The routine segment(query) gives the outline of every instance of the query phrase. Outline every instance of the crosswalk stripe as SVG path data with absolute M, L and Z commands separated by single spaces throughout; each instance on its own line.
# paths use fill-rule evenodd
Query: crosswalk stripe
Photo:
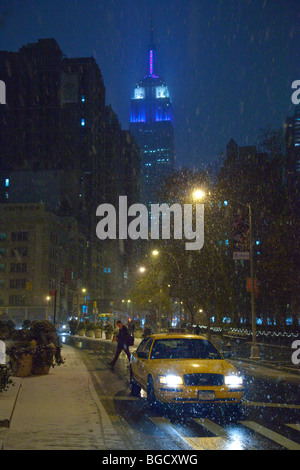
M 224 428 L 223 428 L 217 424 L 210 420 L 205 418 L 197 419 L 199 418 L 193 418 L 194 421 L 204 427 L 209 431 L 219 437 L 227 437 L 228 435 Z
M 300 450 L 300 445 L 293 441 L 259 424 L 252 421 L 240 421 L 241 424 L 249 428 L 275 442 L 283 447 L 284 447 L 290 450 Z
M 286 424 L 286 426 L 288 426 L 295 430 L 300 431 L 300 424 L 298 423 L 294 424 Z
M 222 437 L 205 437 L 201 438 L 195 437 L 185 437 L 186 442 L 195 450 L 225 450 L 229 448 L 230 444 L 228 440 Z M 239 447 L 237 450 L 241 450 Z

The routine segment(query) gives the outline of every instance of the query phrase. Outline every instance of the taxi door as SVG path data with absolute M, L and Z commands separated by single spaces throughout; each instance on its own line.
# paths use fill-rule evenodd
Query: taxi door
M 149 338 L 150 339 L 146 339 L 144 344 L 141 344 L 142 347 L 137 349 L 136 356 L 136 361 L 134 370 L 136 377 L 137 382 L 145 389 L 147 385 L 147 381 L 149 356 L 150 349 L 153 342 L 153 339 Z

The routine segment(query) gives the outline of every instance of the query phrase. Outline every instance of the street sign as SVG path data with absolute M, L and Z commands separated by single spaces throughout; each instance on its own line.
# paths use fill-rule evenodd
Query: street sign
M 251 278 L 247 278 L 246 281 L 246 286 L 247 292 L 251 292 L 252 290 L 251 282 Z M 258 292 L 258 282 L 257 278 L 254 278 L 254 291 L 256 295 Z
M 248 252 L 233 252 L 233 259 L 238 260 L 249 260 L 250 258 L 250 252 L 246 251 Z

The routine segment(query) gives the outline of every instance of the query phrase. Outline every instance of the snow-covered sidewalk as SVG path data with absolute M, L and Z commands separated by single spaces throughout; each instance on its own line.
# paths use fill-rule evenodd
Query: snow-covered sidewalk
M 98 398 L 89 376 L 88 372 L 75 349 L 64 344 L 62 352 L 65 361 L 64 365 L 50 369 L 49 375 L 31 376 L 16 380 L 20 386 L 16 401 L 11 400 L 15 405 L 8 428 L 0 428 L 0 448 L 7 450 L 85 450 L 96 449 L 105 450 L 124 449 L 124 444 L 114 428 L 106 412 Z M 5 393 L 0 395 L 0 420 L 1 416 L 1 401 L 5 400 Z

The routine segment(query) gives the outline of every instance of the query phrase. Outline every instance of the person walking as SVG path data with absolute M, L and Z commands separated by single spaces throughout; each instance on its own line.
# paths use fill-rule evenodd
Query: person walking
M 135 324 L 133 320 L 129 320 L 128 325 L 128 331 L 130 335 L 134 338 Z
M 120 353 L 124 350 L 128 358 L 129 363 L 130 361 L 130 355 L 128 343 L 129 338 L 129 334 L 127 328 L 119 319 L 116 324 L 119 329 L 119 333 L 117 336 L 117 340 L 118 344 L 116 353 L 114 358 L 113 361 L 109 362 L 108 365 L 113 368 L 119 357 Z

